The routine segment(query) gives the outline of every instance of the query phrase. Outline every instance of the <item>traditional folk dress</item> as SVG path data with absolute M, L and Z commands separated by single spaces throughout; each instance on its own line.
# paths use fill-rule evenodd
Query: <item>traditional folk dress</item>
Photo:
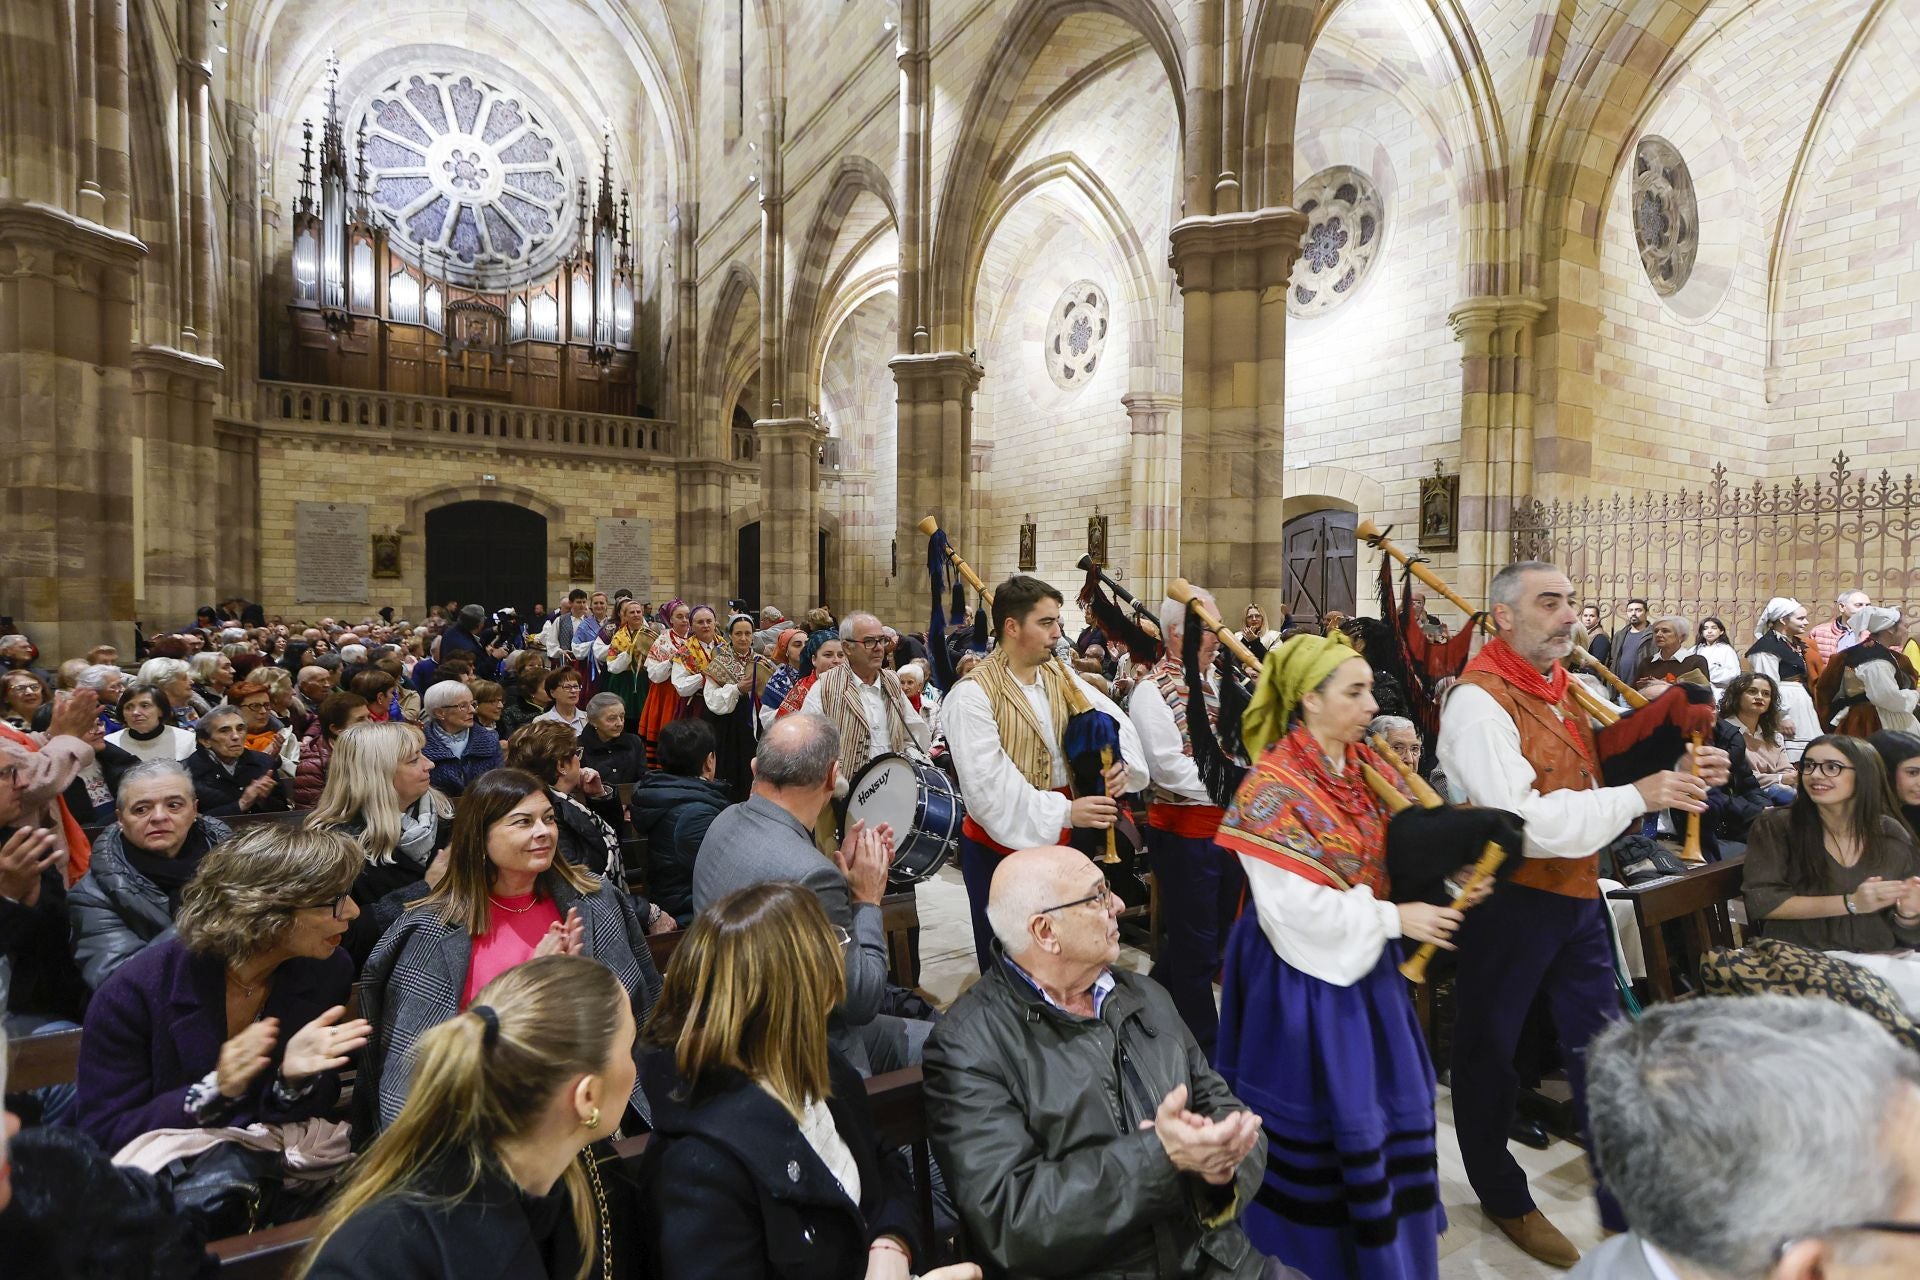
M 1824 732 L 1815 709 L 1812 691 L 1824 669 L 1817 650 L 1772 629 L 1747 650 L 1748 664 L 1755 673 L 1768 676 L 1779 687 L 1780 713 L 1792 726 L 1792 735 L 1783 735 L 1789 761 L 1798 761 L 1808 743 Z
M 1920 720 L 1915 717 L 1916 703 L 1920 701 L 1915 672 L 1904 654 L 1889 649 L 1870 637 L 1835 653 L 1818 684 L 1819 698 L 1827 713 L 1827 726 L 1833 732 L 1864 739 L 1883 730 L 1911 733 L 1920 732 Z
M 1255 910 L 1242 914 L 1227 948 L 1216 1066 L 1234 1092 L 1261 1116 L 1269 1141 L 1267 1177 L 1242 1222 L 1255 1247 L 1319 1280 L 1429 1280 L 1438 1274 L 1438 1238 L 1445 1228 L 1435 1149 L 1435 1077 L 1405 981 L 1398 973 L 1399 910 L 1386 900 L 1385 837 L 1388 813 L 1362 780 L 1362 761 L 1389 777 L 1393 773 L 1366 746 L 1349 746 L 1337 774 L 1303 725 L 1267 748 L 1242 785 L 1215 838 L 1241 859 Z
M 644 667 L 650 689 L 641 710 L 637 733 L 645 746 L 649 768 L 657 767 L 657 743 L 660 731 L 667 723 L 684 715 L 687 701 L 672 684 L 673 674 L 691 638 L 668 629 L 660 633 L 647 650 Z
M 759 721 L 756 711 L 766 665 L 750 651 L 743 656 L 724 643 L 713 650 L 705 667 L 705 681 L 701 694 L 701 713 L 713 729 L 716 741 L 716 781 L 736 804 L 746 801 L 752 786 L 751 764 L 757 748 Z M 757 677 L 753 693 L 744 692 L 739 686 L 751 671 Z
M 1212 984 L 1224 958 L 1228 933 L 1238 912 L 1246 881 L 1237 859 L 1214 842 L 1225 812 L 1210 797 L 1195 763 L 1188 721 L 1190 696 L 1180 656 L 1168 652 L 1134 688 L 1127 710 L 1142 744 L 1152 778 L 1146 839 L 1154 877 L 1162 934 L 1151 977 L 1165 987 L 1200 1046 L 1212 1058 L 1219 1026 Z M 1206 721 L 1218 732 L 1219 705 L 1216 682 L 1210 670 L 1202 675 Z
M 622 626 L 604 644 L 605 691 L 620 697 L 626 712 L 626 722 L 638 735 L 651 686 L 645 670 L 645 660 L 658 636 L 648 629 L 633 630 Z

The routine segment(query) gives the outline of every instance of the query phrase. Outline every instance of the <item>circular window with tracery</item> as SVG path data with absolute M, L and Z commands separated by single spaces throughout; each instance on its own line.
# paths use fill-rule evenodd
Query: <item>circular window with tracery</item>
M 410 72 L 374 95 L 362 118 L 371 202 L 399 248 L 437 270 L 442 263 L 469 283 L 501 285 L 553 266 L 573 236 L 573 189 L 564 152 L 551 127 L 528 105 L 522 93 L 478 74 L 451 70 Z
M 1633 173 L 1633 225 L 1643 267 L 1657 294 L 1664 298 L 1679 292 L 1691 277 L 1698 252 L 1700 223 L 1696 191 L 1686 162 L 1671 142 L 1654 134 L 1642 138 L 1636 146 Z
M 1295 207 L 1309 218 L 1300 253 L 1290 279 L 1287 303 L 1290 315 L 1307 318 L 1325 313 L 1353 296 L 1371 268 L 1384 237 L 1384 214 L 1381 196 L 1368 176 L 1349 166 L 1334 166 L 1313 175 L 1295 193 Z
M 1046 333 L 1044 353 L 1049 374 L 1054 382 L 1063 389 L 1075 389 L 1091 380 L 1102 355 L 1110 324 L 1108 299 L 1103 290 L 1090 280 L 1079 280 L 1070 285 L 1053 308 Z

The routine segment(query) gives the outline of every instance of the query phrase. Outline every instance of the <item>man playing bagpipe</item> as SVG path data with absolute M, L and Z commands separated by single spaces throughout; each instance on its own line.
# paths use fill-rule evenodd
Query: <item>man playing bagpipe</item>
M 1571 1267 L 1579 1253 L 1534 1205 L 1524 1172 L 1506 1148 L 1519 1083 L 1513 1062 L 1522 1024 L 1537 995 L 1544 995 L 1567 1066 L 1578 1122 L 1585 1127 L 1584 1053 L 1592 1037 L 1620 1011 L 1598 877 L 1598 851 L 1645 814 L 1673 808 L 1689 815 L 1706 811 L 1708 788 L 1726 783 L 1730 758 L 1716 747 L 1689 748 L 1691 735 L 1712 732 L 1711 692 L 1680 685 L 1597 733 L 1577 707 L 1562 660 L 1571 655 L 1577 603 L 1568 576 L 1550 564 L 1529 560 L 1502 568 L 1490 587 L 1494 637 L 1467 666 L 1442 713 L 1437 755 L 1454 789 L 1474 804 L 1516 812 L 1526 823 L 1522 862 L 1460 929 L 1452 1076 L 1455 1123 L 1468 1178 L 1486 1213 L 1523 1251 L 1554 1266 Z M 1598 1191 L 1602 1224 L 1617 1231 L 1627 1226 L 1603 1187 Z M 1676 770 L 1692 754 L 1692 771 Z
M 968 890 L 977 957 L 982 973 L 990 968 L 992 931 L 985 914 L 993 872 L 1000 858 L 1012 850 L 1071 843 L 1090 852 L 1089 832 L 1104 836 L 1121 817 L 1117 797 L 1146 788 L 1150 774 L 1130 719 L 1055 656 L 1063 594 L 1037 578 L 1021 575 L 1007 579 L 991 595 L 996 649 L 948 691 L 942 703 L 942 722 L 967 811 L 959 848 L 961 871 Z

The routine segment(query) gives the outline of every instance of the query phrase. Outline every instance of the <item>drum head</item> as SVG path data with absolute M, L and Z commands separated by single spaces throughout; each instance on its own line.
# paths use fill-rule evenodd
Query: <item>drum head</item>
M 875 758 L 864 767 L 851 784 L 848 797 L 847 820 L 849 825 L 855 821 L 862 821 L 870 828 L 883 824 L 889 825 L 896 834 L 896 840 L 902 840 L 915 825 L 919 801 L 919 779 L 911 761 L 901 755 L 889 754 Z

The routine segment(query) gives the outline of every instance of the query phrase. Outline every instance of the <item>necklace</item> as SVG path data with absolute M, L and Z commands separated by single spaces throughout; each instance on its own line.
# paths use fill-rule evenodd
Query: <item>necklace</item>
M 598 1170 L 598 1163 L 590 1147 L 580 1152 L 584 1160 L 589 1182 L 595 1199 L 599 1230 L 603 1280 L 613 1280 L 614 1270 L 612 1255 L 610 1217 L 605 1191 Z
M 256 995 L 259 989 L 258 980 L 255 984 L 250 985 L 240 980 L 236 972 L 230 966 L 226 971 L 227 978 L 230 984 L 239 989 L 244 997 L 251 998 Z
M 518 914 L 531 910 L 536 902 L 530 901 L 525 907 L 514 907 L 502 902 L 498 899 L 489 894 L 488 901 L 500 909 L 511 913 Z

